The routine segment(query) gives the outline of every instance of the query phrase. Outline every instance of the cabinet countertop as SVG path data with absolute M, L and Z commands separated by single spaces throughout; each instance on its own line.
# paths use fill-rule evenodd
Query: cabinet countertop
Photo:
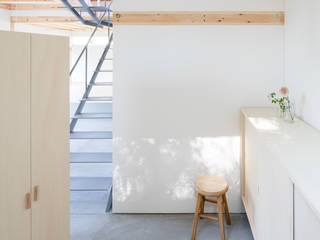
M 277 109 L 271 108 L 243 108 L 241 111 L 250 124 L 254 127 L 259 137 L 263 142 L 265 147 L 274 157 L 286 169 L 288 174 L 295 186 L 302 194 L 310 207 L 320 219 L 320 142 L 320 132 L 303 121 L 297 118 L 294 123 L 285 122 L 282 118 L 278 117 Z

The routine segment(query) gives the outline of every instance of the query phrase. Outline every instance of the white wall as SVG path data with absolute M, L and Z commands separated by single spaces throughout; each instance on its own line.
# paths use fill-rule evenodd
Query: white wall
M 320 7 L 320 1 L 316 0 L 286 0 L 286 76 L 287 83 L 291 91 L 291 95 L 295 100 L 297 114 L 304 119 L 304 120 L 318 129 L 320 129 L 320 113 L 319 108 L 320 96 L 319 92 L 320 86 Z
M 283 75 L 283 26 L 114 26 L 114 100 L 113 105 L 114 119 L 113 123 L 114 139 L 113 212 L 157 212 L 161 213 L 178 212 L 193 212 L 195 205 L 194 180 L 203 174 L 214 174 L 225 176 L 231 186 L 228 195 L 231 212 L 239 212 L 243 211 L 240 199 L 240 108 L 248 106 L 268 106 L 267 94 L 281 86 Z M 226 1 L 218 0 L 190 2 L 188 6 L 180 1 L 138 1 L 120 0 L 115 2 L 114 8 L 118 10 L 182 10 L 186 9 L 195 10 L 282 10 L 282 1 L 263 0 L 259 1 L 239 0 Z
M 0 9 L 0 30 L 10 30 L 10 11 L 4 9 Z

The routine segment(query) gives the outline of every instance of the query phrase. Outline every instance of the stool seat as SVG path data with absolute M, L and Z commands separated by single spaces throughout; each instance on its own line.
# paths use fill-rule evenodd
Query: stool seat
M 226 180 L 222 178 L 217 176 L 210 175 L 208 176 L 201 176 L 201 177 L 197 179 L 196 184 L 195 183 L 197 192 L 205 196 L 214 197 L 216 197 L 225 194 L 228 190 L 228 184 Z

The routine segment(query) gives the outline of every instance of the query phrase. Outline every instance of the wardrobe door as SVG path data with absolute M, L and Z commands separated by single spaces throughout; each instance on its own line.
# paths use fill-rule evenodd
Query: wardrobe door
M 69 43 L 68 38 L 64 37 L 31 34 L 31 39 L 31 144 L 32 178 L 33 198 L 32 221 L 32 240 L 66 240 L 70 238 L 69 229 Z
M 0 118 L 0 240 L 31 240 L 31 215 L 30 202 L 26 197 L 30 197 L 30 195 L 25 195 L 31 191 L 30 182 L 30 111 L 29 107 L 30 101 L 30 83 L 29 60 L 30 36 L 27 34 L 0 31 L 0 107 L 1 111 Z

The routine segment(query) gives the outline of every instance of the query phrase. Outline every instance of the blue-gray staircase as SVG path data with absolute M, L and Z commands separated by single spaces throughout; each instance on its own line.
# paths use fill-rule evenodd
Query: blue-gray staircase
M 93 92 L 94 87 L 107 87 L 112 88 L 112 80 L 103 74 L 113 72 L 112 68 L 107 69 L 103 68 L 105 61 L 112 62 L 113 58 L 110 51 L 113 40 L 113 35 L 111 31 L 112 24 L 110 16 L 111 14 L 110 5 L 107 5 L 105 0 L 104 6 L 95 6 L 91 7 L 83 0 L 78 0 L 81 6 L 74 7 L 66 0 L 62 0 L 65 6 L 84 24 L 95 27 L 80 55 L 71 70 L 70 74 L 71 76 L 81 59 L 85 57 L 85 74 L 84 78 L 85 90 L 83 96 L 71 117 L 70 122 L 70 142 L 71 146 L 70 161 L 70 172 L 71 176 L 70 183 L 70 188 L 71 214 L 103 214 L 111 209 L 112 199 L 112 129 L 106 130 L 104 125 L 111 125 L 112 121 L 112 111 L 107 111 L 104 109 L 112 109 L 112 96 L 94 96 Z M 96 32 L 99 28 L 107 28 L 108 39 L 89 82 L 88 79 L 88 51 L 89 45 Z M 102 104 L 108 104 L 109 108 L 97 107 L 98 111 L 92 112 L 85 111 L 87 104 L 95 104 L 98 106 L 105 106 Z M 87 130 L 85 126 L 101 126 L 102 130 Z M 86 20 L 80 12 L 86 12 L 93 20 Z M 102 13 L 100 19 L 97 13 Z M 103 81 L 97 81 L 99 75 L 99 80 L 103 79 Z M 105 145 L 105 149 L 100 148 Z

